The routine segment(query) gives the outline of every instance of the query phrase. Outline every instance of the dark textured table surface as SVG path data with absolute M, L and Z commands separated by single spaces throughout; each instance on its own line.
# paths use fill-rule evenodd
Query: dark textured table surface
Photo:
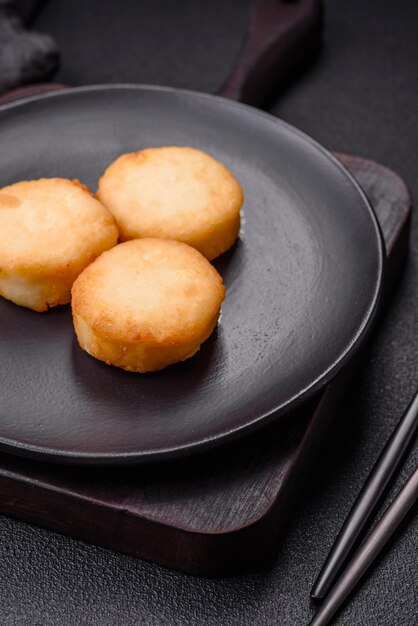
M 308 592 L 327 552 L 373 462 L 418 385 L 418 223 L 414 219 L 408 265 L 391 302 L 382 315 L 362 367 L 352 385 L 349 397 L 335 420 L 301 495 L 294 521 L 277 554 L 261 573 L 220 580 L 197 579 L 76 541 L 5 517 L 0 517 L 0 623 L 6 625 L 179 625 L 269 625 L 296 626 L 306 624 L 313 613 Z M 418 199 L 418 99 L 417 76 L 418 48 L 418 4 L 404 0 L 393 2 L 354 0 L 347 2 L 327 1 L 323 51 L 313 66 L 279 97 L 271 112 L 307 132 L 329 148 L 375 159 L 400 172 Z M 62 51 L 62 67 L 58 79 L 69 84 L 112 82 L 153 82 L 213 92 L 222 83 L 238 49 L 248 15 L 249 1 L 110 1 L 56 0 L 48 3 L 37 17 L 36 26 L 54 35 Z M 418 512 L 416 507 L 335 623 L 341 625 L 415 626 L 418 622 Z M 417 445 L 392 491 L 396 491 L 418 461 Z

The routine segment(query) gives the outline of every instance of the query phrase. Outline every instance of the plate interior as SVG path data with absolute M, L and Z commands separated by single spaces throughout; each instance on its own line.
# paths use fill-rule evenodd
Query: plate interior
M 0 299 L 0 446 L 18 453 L 66 462 L 119 463 L 158 459 L 211 445 L 284 414 L 331 379 L 361 341 L 373 317 L 381 284 L 383 249 L 378 226 L 366 199 L 346 172 L 321 147 L 291 127 L 253 109 L 210 96 L 167 89 L 125 86 L 74 89 L 4 107 L 0 112 L 0 186 L 24 179 L 59 176 L 79 179 L 95 191 L 99 177 L 110 162 L 120 154 L 150 146 L 187 145 L 200 148 L 226 164 L 241 182 L 245 193 L 242 230 L 235 247 L 214 262 L 226 285 L 227 294 L 218 328 L 194 358 L 157 373 L 142 375 L 127 373 L 89 357 L 78 346 L 72 327 L 70 307 L 61 307 L 41 315 Z

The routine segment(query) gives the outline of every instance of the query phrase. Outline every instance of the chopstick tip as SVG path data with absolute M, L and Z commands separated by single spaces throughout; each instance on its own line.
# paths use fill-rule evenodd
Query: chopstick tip
M 310 597 L 312 601 L 316 603 L 321 602 L 324 598 L 324 596 L 320 594 L 316 593 L 314 589 L 312 589 L 310 593 Z

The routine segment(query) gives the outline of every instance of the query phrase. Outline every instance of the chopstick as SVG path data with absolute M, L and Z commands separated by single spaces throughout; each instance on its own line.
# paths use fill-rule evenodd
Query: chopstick
M 344 601 L 399 525 L 418 497 L 418 468 L 417 468 L 379 521 L 365 542 L 359 549 L 330 593 L 321 606 L 318 612 L 310 623 L 310 626 L 327 626 Z
M 418 429 L 418 392 L 417 392 L 381 453 L 359 495 L 346 520 L 331 550 L 311 591 L 311 596 L 316 599 L 321 599 L 325 597 L 335 581 L 356 541 L 369 520 L 390 480 L 398 469 L 407 449 Z

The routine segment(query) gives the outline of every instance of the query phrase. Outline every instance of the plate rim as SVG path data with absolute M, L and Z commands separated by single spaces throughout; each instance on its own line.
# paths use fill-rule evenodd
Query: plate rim
M 35 460 L 41 460 L 76 465 L 125 465 L 167 460 L 183 457 L 226 443 L 270 423 L 275 419 L 298 407 L 316 394 L 320 389 L 325 388 L 363 344 L 374 322 L 381 300 L 384 285 L 386 258 L 385 245 L 380 225 L 369 200 L 361 187 L 354 177 L 332 153 L 316 140 L 291 124 L 269 113 L 248 105 L 220 96 L 188 89 L 148 84 L 124 83 L 113 83 L 68 87 L 58 90 L 29 96 L 0 105 L 0 116 L 6 112 L 42 100 L 70 97 L 83 93 L 99 91 L 138 91 L 180 94 L 214 102 L 221 102 L 229 107 L 247 111 L 287 129 L 312 145 L 340 170 L 362 198 L 363 204 L 368 213 L 374 228 L 378 254 L 377 277 L 371 302 L 357 331 L 340 354 L 325 371 L 303 389 L 292 396 L 285 402 L 263 413 L 252 420 L 219 433 L 201 438 L 194 442 L 139 451 L 98 453 L 90 452 L 76 452 L 18 442 L 0 435 L 0 450 Z

